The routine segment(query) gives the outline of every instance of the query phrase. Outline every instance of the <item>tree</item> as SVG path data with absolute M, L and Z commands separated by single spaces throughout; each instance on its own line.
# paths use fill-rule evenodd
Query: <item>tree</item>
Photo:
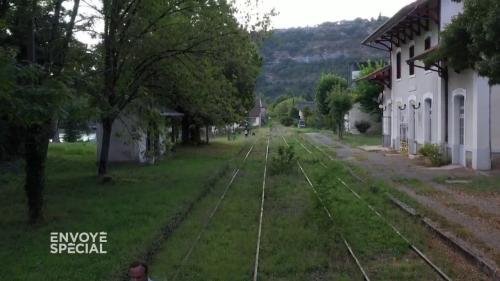
M 381 117 L 381 112 L 379 106 L 378 98 L 380 94 L 383 90 L 383 86 L 374 82 L 370 81 L 363 80 L 357 82 L 353 90 L 355 97 L 354 101 L 360 104 L 362 110 L 367 113 L 371 114 L 375 114 Z M 360 66 L 360 76 L 362 77 L 367 75 L 375 71 L 384 67 L 383 62 L 376 62 L 368 61 L 368 63 Z
M 207 85 L 196 88 L 190 87 L 183 89 L 182 87 L 204 79 L 204 73 L 209 73 L 207 81 L 213 82 L 224 75 L 226 80 L 231 82 L 241 95 L 248 98 L 241 109 L 235 105 L 235 99 L 221 100 L 230 107 L 228 114 L 232 120 L 237 112 L 244 112 L 245 107 L 252 105 L 247 95 L 250 88 L 253 92 L 253 72 L 239 63 L 230 60 L 228 53 L 254 61 L 259 59 L 255 52 L 244 48 L 235 48 L 233 52 L 229 52 L 226 46 L 235 47 L 235 42 L 241 38 L 242 31 L 233 15 L 234 9 L 225 1 L 184 0 L 168 1 L 146 0 L 105 0 L 103 4 L 104 28 L 102 51 L 102 70 L 104 74 L 102 90 L 95 94 L 101 113 L 100 119 L 103 129 L 98 171 L 101 176 L 106 174 L 111 133 L 113 122 L 125 108 L 146 94 L 159 93 L 151 88 L 166 88 L 152 81 L 168 81 L 165 74 L 179 78 L 168 83 L 169 93 L 176 96 L 174 105 L 186 115 L 183 121 L 183 142 L 186 142 L 191 128 L 194 135 L 194 140 L 198 139 L 199 126 L 212 120 L 211 107 L 203 103 L 209 100 L 211 91 L 205 89 Z M 185 78 L 171 73 L 177 71 L 167 65 L 183 66 L 182 74 L 189 73 Z M 216 57 L 221 57 L 224 65 L 214 62 Z M 196 66 L 202 65 L 202 71 L 197 71 Z M 226 87 L 223 94 L 229 94 Z M 227 86 L 224 82 L 218 86 Z
M 299 114 L 299 110 L 295 107 L 292 107 L 289 112 L 289 116 L 294 119 L 298 119 L 300 118 Z
M 460 71 L 471 68 L 477 70 L 479 74 L 490 79 L 490 84 L 500 84 L 500 29 L 498 28 L 500 25 L 500 6 L 497 0 L 463 0 L 464 4 L 464 10 L 462 14 L 457 15 L 441 34 L 441 40 L 439 49 L 437 53 L 424 61 L 428 65 L 441 60 L 446 60 L 447 64 L 457 71 Z M 460 3 L 460 0 L 453 0 Z
M 317 84 L 316 95 L 316 99 L 318 110 L 321 114 L 326 115 L 329 113 L 330 109 L 328 102 L 328 98 L 330 93 L 334 88 L 338 87 L 341 89 L 347 89 L 347 82 L 345 79 L 338 76 L 334 74 L 322 74 Z
M 28 215 L 30 223 L 37 223 L 42 220 L 43 192 L 45 185 L 45 164 L 47 156 L 49 137 L 51 138 L 52 124 L 68 94 L 68 82 L 72 81 L 67 75 L 65 68 L 68 64 L 67 55 L 73 41 L 73 34 L 80 1 L 75 0 L 69 10 L 63 7 L 64 0 L 48 1 L 27 0 L 19 1 L 3 0 L 0 5 L 0 14 L 2 29 L 0 29 L 0 55 L 4 64 L 2 68 L 10 70 L 8 74 L 4 73 L 8 81 L 6 89 L 0 92 L 0 110 L 3 119 L 9 126 L 8 132 L 15 132 L 13 137 L 22 143 L 22 155 L 26 163 L 25 168 L 25 189 L 28 205 Z
M 309 101 L 314 101 L 314 99 L 313 95 L 309 92 L 307 92 L 307 93 L 303 95 L 304 100 Z
M 343 89 L 341 85 L 337 85 L 330 93 L 329 97 L 330 113 L 333 121 L 336 126 L 336 128 L 339 139 L 343 139 L 345 116 L 352 108 L 352 99 L 348 92 L 344 89 Z

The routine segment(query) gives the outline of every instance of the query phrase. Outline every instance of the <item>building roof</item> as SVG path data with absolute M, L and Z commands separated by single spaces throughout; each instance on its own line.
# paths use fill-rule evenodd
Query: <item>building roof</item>
M 428 21 L 431 20 L 435 22 L 439 22 L 439 13 L 435 12 L 438 11 L 439 1 L 435 0 L 416 0 L 416 1 L 400 9 L 393 17 L 389 19 L 361 42 L 364 45 L 380 49 L 391 50 L 393 45 L 399 45 L 407 40 L 412 38 L 415 33 L 420 34 L 422 29 L 428 30 L 429 26 Z
M 184 113 L 181 113 L 169 108 L 166 108 L 162 110 L 160 114 L 161 116 L 170 117 L 183 117 L 184 115 Z
M 301 111 L 302 111 L 306 108 L 310 108 L 311 110 L 315 110 L 316 108 L 316 103 L 313 101 L 303 101 L 305 102 L 301 102 L 295 105 L 295 109 L 296 108 Z

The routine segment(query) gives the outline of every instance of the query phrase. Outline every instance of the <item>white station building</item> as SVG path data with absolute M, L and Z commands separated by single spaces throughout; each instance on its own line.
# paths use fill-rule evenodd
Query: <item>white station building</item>
M 375 81 L 384 85 L 383 99 L 380 107 L 383 111 L 383 123 L 384 145 L 411 155 L 418 153 L 419 148 L 428 143 L 441 145 L 446 148 L 453 164 L 457 164 L 479 170 L 490 170 L 500 155 L 500 86 L 491 86 L 488 79 L 479 75 L 472 69 L 460 72 L 448 67 L 445 62 L 440 62 L 426 68 L 422 60 L 439 47 L 440 34 L 456 15 L 463 11 L 463 3 L 458 3 L 451 0 L 418 0 L 403 8 L 364 40 L 362 44 L 387 51 L 390 55 L 390 65 L 367 76 L 362 78 Z

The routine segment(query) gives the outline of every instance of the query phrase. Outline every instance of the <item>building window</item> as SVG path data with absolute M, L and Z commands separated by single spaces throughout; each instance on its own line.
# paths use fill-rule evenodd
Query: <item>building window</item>
M 414 61 L 411 61 L 409 64 L 409 75 L 414 75 L 415 73 L 415 66 Z M 412 59 L 415 55 L 415 48 L 414 46 L 410 46 L 409 51 L 409 58 Z
M 459 143 L 460 145 L 464 145 L 465 141 L 465 117 L 464 98 L 461 98 L 459 102 Z
M 401 78 L 401 52 L 398 52 L 396 56 L 396 78 L 399 79 Z
M 427 50 L 431 48 L 431 37 L 429 36 L 427 37 L 426 37 L 425 41 L 424 45 L 425 44 L 424 48 L 426 49 L 424 50 Z

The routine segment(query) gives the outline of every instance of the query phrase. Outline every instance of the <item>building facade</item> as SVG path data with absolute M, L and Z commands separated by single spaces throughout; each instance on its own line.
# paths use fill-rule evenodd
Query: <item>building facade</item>
M 362 42 L 365 45 L 387 51 L 390 57 L 390 65 L 363 78 L 384 84 L 383 100 L 380 107 L 383 111 L 383 123 L 384 145 L 414 156 L 424 144 L 440 144 L 451 158 L 452 163 L 480 170 L 490 170 L 494 159 L 500 154 L 500 109 L 500 96 L 500 86 L 491 86 L 488 79 L 479 75 L 472 69 L 459 73 L 447 67 L 446 62 L 441 62 L 426 67 L 422 61 L 439 47 L 440 33 L 463 9 L 463 3 L 458 3 L 451 0 L 418 0 L 401 9 L 397 14 L 381 26 Z
M 250 126 L 255 127 L 260 127 L 264 125 L 265 125 L 266 115 L 266 109 L 260 97 L 256 97 L 254 106 L 249 113 L 247 120 Z

